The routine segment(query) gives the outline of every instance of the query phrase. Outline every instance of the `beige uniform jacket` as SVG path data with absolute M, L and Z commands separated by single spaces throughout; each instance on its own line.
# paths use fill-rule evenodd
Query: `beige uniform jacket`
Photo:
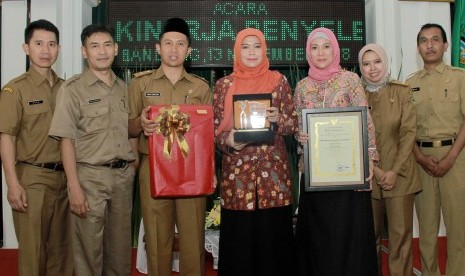
M 162 69 L 146 71 L 136 74 L 129 87 L 129 118 L 132 119 L 139 117 L 142 111 L 146 106 L 153 105 L 186 104 L 211 104 L 211 92 L 207 82 L 202 78 L 184 71 L 180 80 L 173 85 L 167 77 Z M 141 135 L 138 148 L 141 153 L 149 155 L 148 140 L 146 136 Z
M 110 87 L 87 69 L 83 74 L 75 75 L 64 83 L 58 92 L 57 101 L 57 107 L 52 122 L 49 134 L 55 137 L 63 137 L 75 140 L 76 162 L 92 165 L 102 165 L 114 159 L 133 161 L 134 157 L 129 143 L 128 124 L 128 104 L 126 84 L 112 72 L 112 83 Z
M 31 68 L 29 71 L 12 80 L 4 86 L 0 95 L 0 132 L 17 137 L 16 156 L 16 160 L 32 163 L 49 163 L 60 162 L 60 142 L 48 136 L 48 132 L 55 107 L 55 103 L 57 92 L 63 81 L 53 71 L 54 79 L 52 87 L 46 78 L 35 70 Z
M 398 176 L 394 188 L 390 191 L 382 191 L 377 184 L 373 184 L 372 198 L 396 197 L 415 193 L 421 190 L 421 186 L 414 156 L 412 151 L 415 142 L 416 126 L 416 115 L 413 103 L 411 101 L 411 96 L 408 86 L 398 81 L 391 81 L 388 85 L 377 92 L 367 93 L 367 98 L 370 109 L 370 113 L 375 127 L 377 149 L 380 157 L 379 163 L 379 167 L 385 171 L 391 170 L 398 173 Z
M 457 136 L 463 122 L 465 114 L 465 74 L 463 69 L 446 65 L 442 63 L 430 71 L 423 69 L 417 72 L 407 80 L 407 84 L 411 87 L 413 98 L 417 113 L 417 130 L 416 139 L 426 141 L 453 138 Z

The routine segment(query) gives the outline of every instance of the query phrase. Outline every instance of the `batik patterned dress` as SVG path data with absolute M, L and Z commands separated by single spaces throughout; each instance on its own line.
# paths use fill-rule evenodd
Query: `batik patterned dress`
M 280 118 L 277 124 L 278 128 L 273 141 L 268 143 L 250 145 L 239 151 L 231 150 L 226 144 L 226 139 L 230 132 L 219 133 L 216 137 L 216 143 L 223 154 L 221 182 L 221 200 L 222 208 L 233 210 L 256 210 L 258 202 L 258 209 L 263 209 L 286 206 L 292 204 L 291 187 L 291 177 L 287 151 L 285 145 L 283 135 L 293 135 L 297 130 L 296 118 L 291 91 L 286 78 L 283 75 L 272 93 L 272 106 L 279 109 Z M 224 101 L 227 91 L 232 83 L 232 76 L 227 76 L 217 82 L 214 93 L 214 123 L 216 129 L 223 119 Z

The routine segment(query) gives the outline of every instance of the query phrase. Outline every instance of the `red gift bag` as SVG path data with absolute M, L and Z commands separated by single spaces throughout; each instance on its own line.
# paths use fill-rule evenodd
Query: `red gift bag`
M 188 197 L 212 194 L 214 190 L 213 184 L 214 168 L 214 139 L 213 113 L 211 105 L 157 105 L 150 108 L 149 119 L 157 121 L 159 126 L 152 136 L 149 136 L 149 151 L 151 195 L 156 198 L 163 197 Z

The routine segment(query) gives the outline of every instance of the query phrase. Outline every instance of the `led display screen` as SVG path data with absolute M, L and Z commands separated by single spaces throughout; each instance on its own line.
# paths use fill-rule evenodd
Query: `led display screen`
M 189 60 L 189 65 L 195 67 L 223 67 L 232 65 L 233 55 L 232 47 L 237 33 L 244 28 L 251 27 L 259 29 L 264 33 L 267 43 L 270 62 L 272 66 L 297 65 L 306 65 L 305 45 L 307 36 L 315 27 L 326 27 L 332 30 L 337 36 L 341 50 L 341 65 L 346 66 L 353 66 L 357 64 L 357 54 L 365 42 L 365 1 L 345 1 L 341 0 L 325 1 L 179 1 L 135 0 L 129 1 L 109 0 L 108 23 L 115 28 L 116 41 L 119 45 L 119 53 L 114 65 L 122 67 L 153 67 L 158 66 L 160 59 L 155 49 L 163 22 L 170 17 L 180 17 L 186 20 L 190 28 L 192 40 L 192 50 Z

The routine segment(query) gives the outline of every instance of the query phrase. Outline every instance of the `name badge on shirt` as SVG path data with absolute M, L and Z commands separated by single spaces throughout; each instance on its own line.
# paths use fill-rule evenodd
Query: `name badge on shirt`
M 33 105 L 42 104 L 43 102 L 43 100 L 31 100 L 33 101 L 28 101 L 28 105 L 31 105 L 29 106 Z
M 144 96 L 149 97 L 159 97 L 161 94 L 158 92 L 148 92 L 144 94 L 146 95 Z
M 415 92 L 420 91 L 420 87 L 414 87 L 410 89 L 411 92 Z
M 87 102 L 90 104 L 97 103 L 101 101 L 101 99 L 92 99 Z

